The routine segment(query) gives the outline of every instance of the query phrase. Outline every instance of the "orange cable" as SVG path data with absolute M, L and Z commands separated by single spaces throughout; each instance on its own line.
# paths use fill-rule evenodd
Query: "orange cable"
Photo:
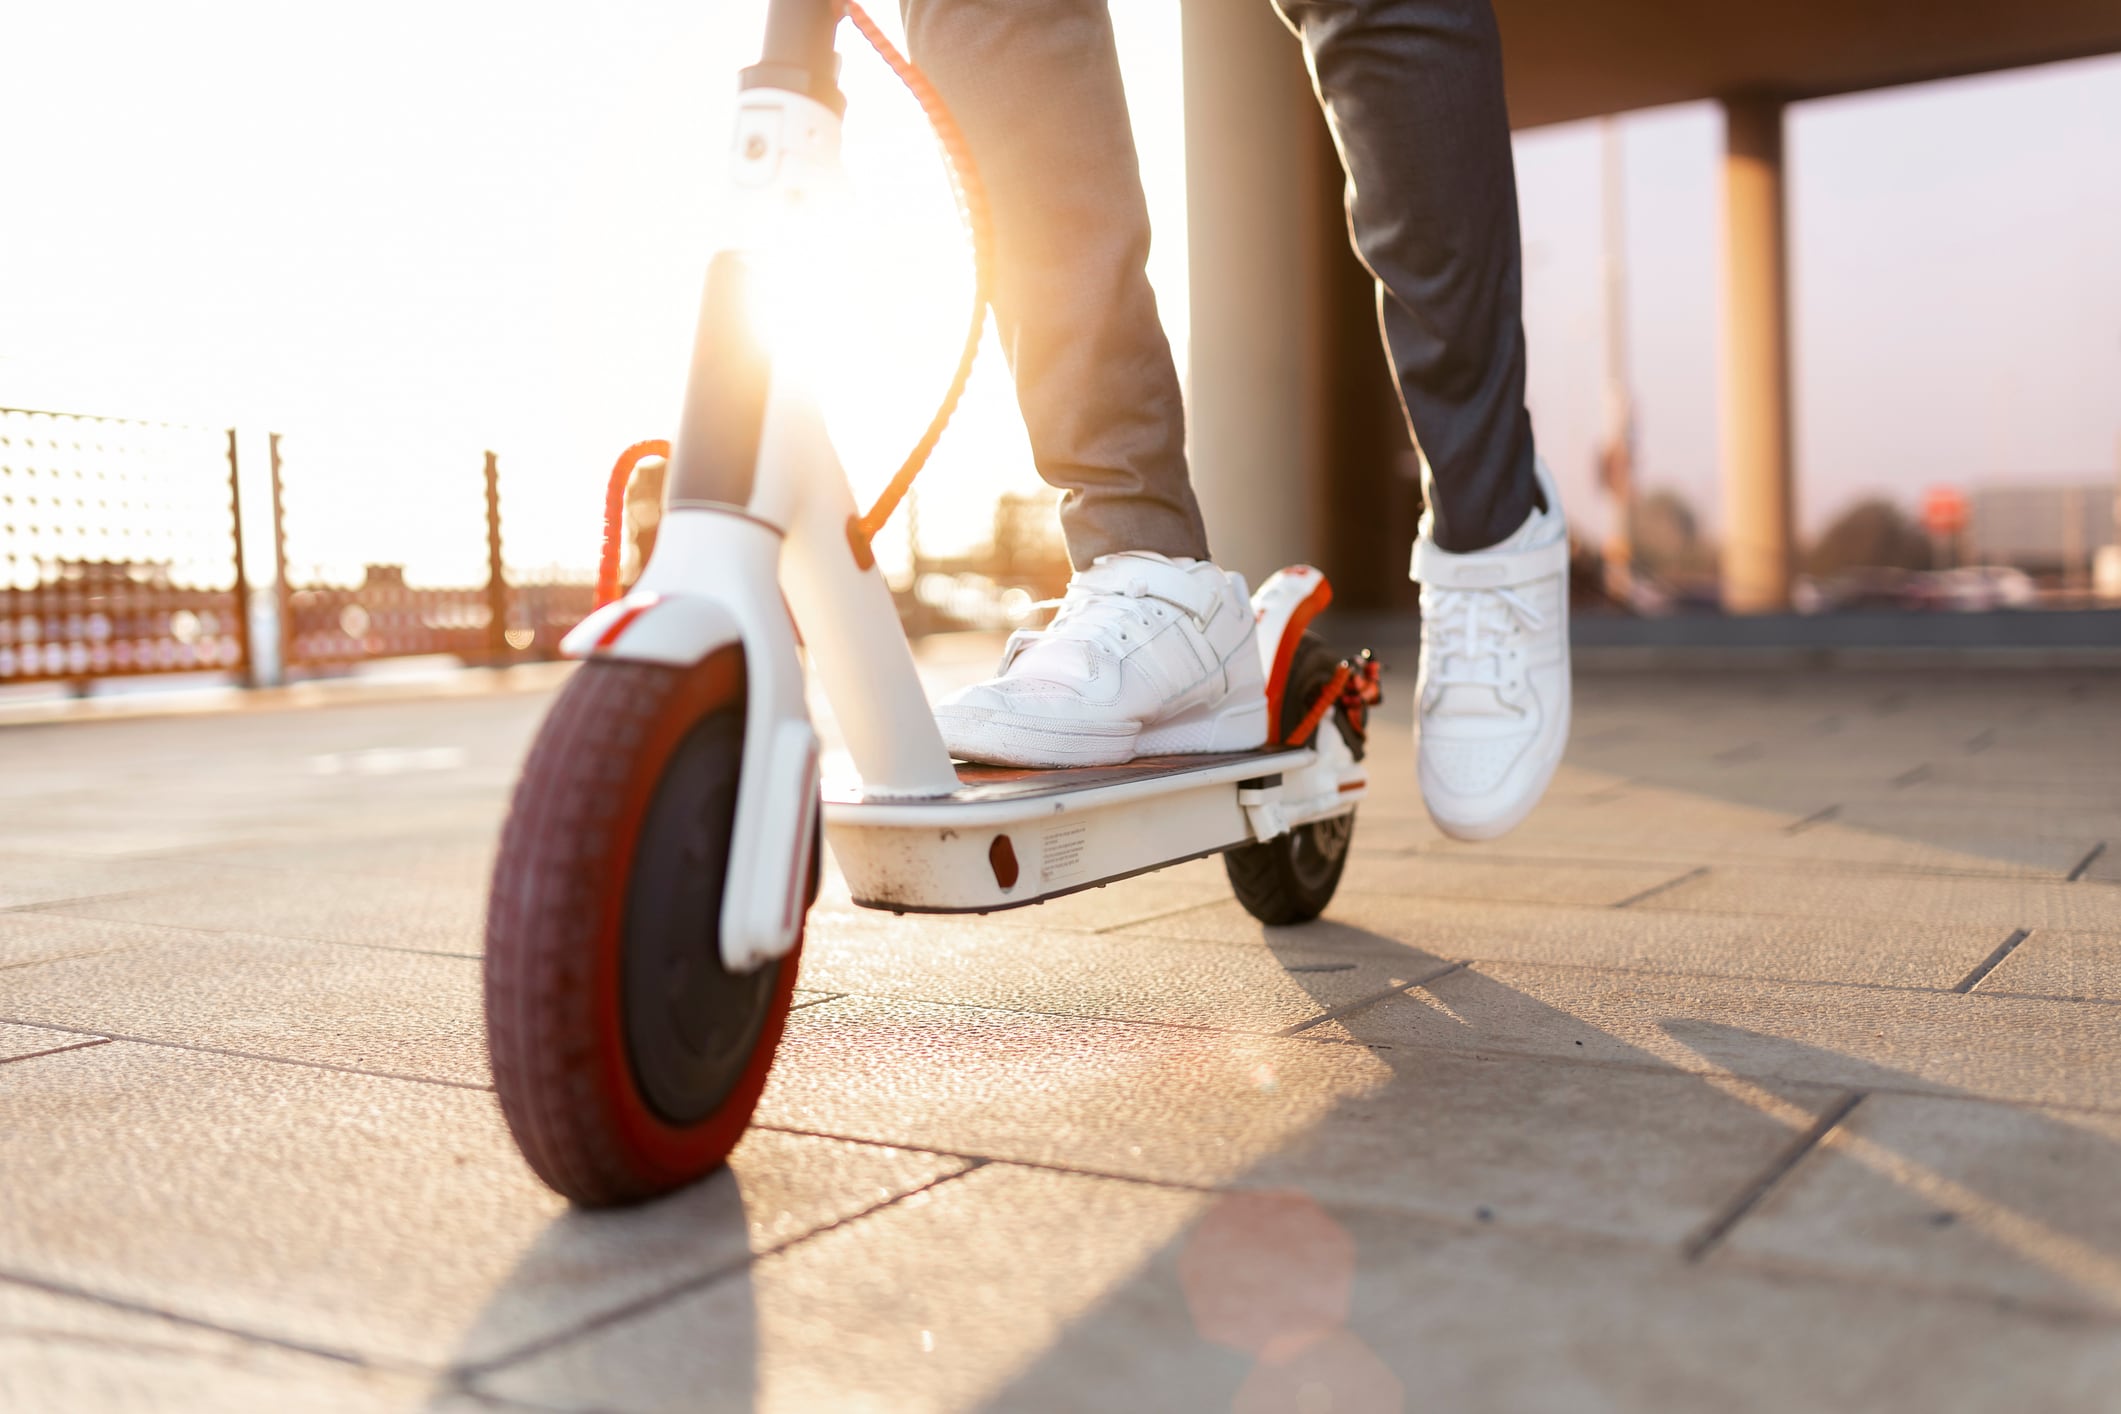
M 850 520 L 847 533 L 858 562 L 866 569 L 874 563 L 869 544 L 892 515 L 938 443 L 964 393 L 978 353 L 992 289 L 993 236 L 987 195 L 970 147 L 944 101 L 924 74 L 894 47 L 857 0 L 844 0 L 846 15 L 921 105 L 943 150 L 961 218 L 973 246 L 975 285 L 973 306 L 959 361 L 948 389 L 929 426 L 869 511 Z
M 651 454 L 668 458 L 671 446 L 667 440 L 653 439 L 639 442 L 627 448 L 620 456 L 607 483 L 603 539 L 594 600 L 595 607 L 600 608 L 618 598 L 625 498 L 632 473 L 639 462 Z

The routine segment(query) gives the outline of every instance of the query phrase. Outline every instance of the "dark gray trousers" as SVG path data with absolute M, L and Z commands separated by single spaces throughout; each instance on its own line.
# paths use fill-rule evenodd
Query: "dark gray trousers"
M 1060 514 L 1074 563 L 1129 549 L 1207 558 L 1209 548 L 1186 468 L 1181 388 L 1145 271 L 1150 227 L 1106 0 L 901 0 L 911 50 L 960 119 L 990 189 L 997 245 L 996 314 L 1040 476 L 1063 492 Z M 1274 0 L 1300 40 L 1346 172 L 1351 243 L 1377 282 L 1380 326 L 1411 430 L 1425 458 L 1425 490 L 1436 540 L 1448 551 L 1478 550 L 1509 536 L 1540 503 L 1527 413 L 1518 218 L 1497 28 L 1487 0 Z

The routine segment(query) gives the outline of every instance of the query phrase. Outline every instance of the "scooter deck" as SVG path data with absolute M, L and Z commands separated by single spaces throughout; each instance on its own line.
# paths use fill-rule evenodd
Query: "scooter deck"
M 946 796 L 918 799 L 868 799 L 849 789 L 825 792 L 825 824 L 833 849 L 857 904 L 898 912 L 986 912 L 1022 906 L 1246 844 L 1254 837 L 1240 794 L 1250 788 L 1277 790 L 1284 775 L 1313 766 L 1316 753 L 1308 748 L 1146 758 L 1122 765 L 1041 770 L 959 765 L 960 789 Z
M 1115 765 L 1056 768 L 1023 768 L 956 762 L 960 790 L 950 798 L 956 802 L 1020 799 L 1051 795 L 1155 777 L 1177 776 L 1286 754 L 1274 750 L 1146 757 Z
M 823 795 L 827 823 L 914 827 L 949 822 L 967 826 L 996 825 L 1269 776 L 1306 767 L 1316 759 L 1310 747 L 1231 753 L 1174 755 L 1141 758 L 1119 765 L 1039 769 L 956 763 L 960 788 L 945 797 L 865 797 L 855 785 L 826 782 Z

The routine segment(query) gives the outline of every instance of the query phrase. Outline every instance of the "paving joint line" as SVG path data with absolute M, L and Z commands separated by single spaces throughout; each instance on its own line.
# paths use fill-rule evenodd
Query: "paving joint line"
M 155 885 L 143 888 L 131 889 L 0 906 L 0 914 L 55 912 L 74 905 L 88 904 L 135 897 L 152 892 Z
M 1226 1185 L 1147 1176 L 1061 1162 L 939 1148 L 901 1141 L 888 1141 L 770 1123 L 754 1123 L 751 1128 L 879 1148 L 903 1150 L 962 1160 L 975 1167 L 994 1165 L 1023 1168 L 1069 1176 L 1131 1183 L 1173 1191 L 1205 1194 L 1235 1191 Z
M 1216 907 L 1226 901 L 1218 899 L 1188 904 L 1093 928 L 1070 930 L 1087 932 L 1093 935 L 1100 935 L 1166 919 L 1198 909 Z
M 1831 979 L 1767 973 L 1730 973 L 1681 968 L 1530 959 L 1520 955 L 1481 955 L 1476 953 L 1464 959 L 1469 966 L 1528 967 L 1551 970 L 1742 983 L 1760 982 L 1798 986 L 1879 991 L 1912 995 L 1948 996 L 1958 992 L 1957 986 Z M 1977 994 L 1985 998 L 2066 1002 L 2092 1006 L 2121 1006 L 2121 998 L 2112 998 L 1992 991 Z
M 144 944 L 132 943 L 109 948 L 103 948 L 64 953 L 0 964 L 0 971 L 4 971 L 107 955 L 136 949 Z
M 1611 909 L 1622 910 L 1706 876 L 1710 873 L 1710 867 L 1698 866 L 1676 877 L 1664 881 L 1610 905 Z
M 965 1166 L 834 1220 L 680 1281 L 666 1288 L 624 1302 L 559 1331 L 551 1332 L 479 1362 L 449 1365 L 444 1373 L 469 1393 L 485 1397 L 472 1383 L 524 1360 L 563 1347 L 717 1283 L 764 1260 L 790 1250 L 796 1246 L 895 1207 L 986 1167 L 988 1160 L 959 1155 L 947 1156 L 964 1160 Z M 884 1147 L 913 1148 L 907 1144 Z
M 1818 825 L 1830 822 L 1838 816 L 1842 808 L 1840 804 L 1831 804 L 1803 818 L 1783 827 L 1782 833 L 1786 835 L 1794 835 L 1802 833 Z
M 53 916 L 125 927 L 191 934 L 215 938 L 261 940 L 268 942 L 356 948 L 365 950 L 479 961 L 484 953 L 449 951 L 359 940 L 326 938 L 300 934 L 267 932 L 249 928 L 220 928 L 201 925 L 117 918 L 63 911 L 62 904 L 134 896 L 123 894 L 62 901 L 46 905 L 27 905 L 12 909 L 0 909 L 0 913 L 17 912 L 50 912 Z M 140 947 L 147 943 L 129 943 L 124 948 Z
M 2078 882 L 2084 879 L 2088 871 L 2095 862 L 2103 856 L 2107 849 L 2107 842 L 2102 840 L 2094 845 L 2090 851 L 2085 855 L 2067 875 L 2065 882 Z
M 1688 1262 L 1699 1262 L 1766 1198 L 1768 1194 L 1838 1127 L 1867 1095 L 1864 1091 L 1846 1091 L 1839 1101 L 1817 1117 L 1811 1126 L 1779 1156 L 1728 1206 L 1682 1244 L 1682 1250 Z
M 493 1093 L 493 1085 L 382 1071 L 299 1058 L 161 1039 L 10 1016 L 0 1016 L 0 1023 L 61 1032 L 108 1041 L 213 1055 L 419 1084 L 433 1085 L 487 1093 Z
M 2020 881 L 2062 882 L 2058 870 L 1996 861 L 1988 867 L 1943 866 L 1896 862 L 1849 861 L 1837 859 L 1797 859 L 1769 848 L 1758 852 L 1711 851 L 1711 866 L 1733 872 L 1825 874 L 1849 878 L 1962 879 L 1978 881 Z M 1458 860 L 1473 859 L 1490 866 L 1563 867 L 1610 869 L 1680 868 L 1678 860 L 1654 857 L 1504 854 L 1480 857 L 1477 850 L 1434 844 L 1408 847 L 1396 852 L 1399 858 Z M 1393 894 L 1351 886 L 1346 893 L 1412 899 L 1469 899 L 1474 896 L 1451 894 Z M 1482 899 L 1476 901 L 1566 907 L 1600 907 L 1596 905 L 1529 899 Z M 1801 821 L 1777 828 L 1781 834 L 1795 833 Z M 1763 834 L 1760 844 L 1771 845 L 1771 839 Z
M 42 1050 L 14 1056 L 0 1057 L 0 1065 L 10 1065 L 40 1058 L 89 1048 L 109 1043 L 112 1038 L 98 1034 L 83 1040 L 66 1045 L 52 1047 Z
M 2013 932 L 1984 959 L 1952 988 L 1953 993 L 1969 994 L 1986 978 L 2019 946 L 2030 936 L 2031 929 L 2019 928 Z
M 2073 1305 L 2045 1298 L 2037 1298 L 1945 1280 L 1930 1282 L 1869 1269 L 1850 1269 L 1819 1260 L 1773 1253 L 1728 1252 L 1718 1264 L 1724 1270 L 1819 1281 L 1832 1285 L 1935 1298 L 2009 1314 L 2025 1314 L 2107 1330 L 2121 1329 L 2121 1312 L 2093 1305 Z
M 293 1352 L 358 1369 L 389 1369 L 397 1367 L 378 1364 L 357 1352 L 310 1344 L 296 1339 L 220 1323 L 166 1309 L 129 1298 L 115 1296 L 14 1269 L 0 1268 L 0 1281 L 87 1303 L 169 1322 L 186 1327 Z
M 1341 1019 L 1391 998 L 1430 984 L 1467 966 L 1464 960 L 1450 962 L 1421 977 L 1404 981 L 1395 981 L 1393 985 L 1377 992 L 1328 1009 L 1309 1019 L 1274 1034 L 1282 1038 L 1295 1038 L 1300 1033 L 1327 1022 Z

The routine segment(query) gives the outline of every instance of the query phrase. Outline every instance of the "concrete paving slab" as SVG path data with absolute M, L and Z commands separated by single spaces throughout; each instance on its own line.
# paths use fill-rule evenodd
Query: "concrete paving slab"
M 2083 881 L 2068 883 L 2029 880 L 1915 876 L 1881 873 L 1858 876 L 1835 873 L 1723 868 L 1663 892 L 1640 905 L 1643 909 L 1703 911 L 1769 917 L 1875 918 L 1943 924 L 2044 928 L 2121 933 L 2121 886 Z
M 222 870 L 189 885 L 148 888 L 122 896 L 43 906 L 45 910 L 74 916 L 149 923 L 200 930 L 363 945 L 477 957 L 483 949 L 485 884 L 445 885 L 406 880 L 384 888 L 373 878 L 257 870 Z
M 970 1155 L 1099 1168 L 1184 1183 L 1228 1182 L 1321 1120 L 1344 1098 L 1390 1083 L 1390 1067 L 1364 1047 L 1340 1043 L 845 996 L 794 1013 L 759 1112 L 759 1123 Z
M 1125 935 L 1181 938 L 1336 954 L 1435 957 L 1457 960 L 1551 962 L 1593 967 L 1888 986 L 1951 988 L 2009 935 L 1999 928 L 1915 925 L 1867 920 L 1758 918 L 1735 916 L 1430 900 L 1412 906 L 1404 899 L 1348 891 L 1337 896 L 1323 919 L 1295 927 L 1270 929 L 1252 919 L 1235 903 L 1213 904 L 1128 928 Z
M 795 1021 L 761 1113 L 765 1123 L 1164 1182 L 1300 1189 L 1321 1198 L 1429 1214 L 1577 1228 L 1676 1243 L 1744 1189 L 1840 1092 L 1820 1087 L 1766 1085 L 1737 1100 L 1692 1076 L 1419 1051 L 1369 1053 L 1352 1047 L 1087 1022 L 1059 1030 L 1052 1018 L 850 998 L 809 1010 Z
M 1290 1240 L 1314 1225 L 1216 1208 L 1068 1333 L 993 1404 L 1032 1411 L 1128 1407 L 1146 1391 L 1176 1390 L 1185 1408 L 1526 1411 L 1665 1410 L 1977 1411 L 2018 1406 L 2090 1411 L 2108 1408 L 2121 1352 L 2111 1330 L 1996 1311 L 1990 1304 L 1690 1265 L 1655 1250 L 1440 1226 L 1373 1212 L 1327 1209 L 1354 1254 L 1352 1280 L 1333 1281 L 1321 1238 Z M 1246 1286 L 1212 1297 L 1205 1277 L 1249 1274 Z
M 216 1414 L 278 1414 L 297 1409 L 324 1414 L 471 1414 L 494 1406 L 443 1387 L 430 1378 L 323 1358 L 95 1301 L 52 1293 L 0 1280 L 0 1408 L 21 1412 L 132 1410 L 212 1411 Z
M 1852 801 L 1844 804 L 1837 819 L 1852 827 L 1885 834 L 1927 838 L 1939 832 L 1964 829 L 1977 822 L 2009 838 L 2054 840 L 2091 848 L 2091 842 L 2121 840 L 2121 808 L 2042 798 L 2033 802 L 2001 802 L 1990 799 L 1957 803 L 1926 799 L 1920 793 L 1893 798 Z
M 150 938 L 123 952 L 105 952 L 12 969 L 0 987 L 0 1006 L 11 1019 L 118 1033 L 126 1037 L 474 1086 L 489 1086 L 479 963 L 476 959 L 235 935 L 142 930 Z
M 1584 678 L 1574 747 L 1544 805 L 1510 840 L 1474 849 L 1443 842 L 1416 799 L 1404 674 L 1380 723 L 1354 866 L 1328 922 L 1271 934 L 1241 914 L 1214 860 L 988 920 L 856 919 L 830 866 L 795 1027 L 767 1112 L 787 1125 L 898 1141 L 897 1155 L 834 1138 L 759 1130 L 728 1181 L 631 1215 L 570 1216 L 525 1173 L 481 1092 L 314 1068 L 369 1053 L 439 1078 L 470 1075 L 478 905 L 513 769 L 545 703 L 530 696 L 0 732 L 0 887 L 19 887 L 31 911 L 0 912 L 0 1003 L 34 977 L 50 1032 L 90 1047 L 0 1064 L 0 1268 L 176 1311 L 405 1368 L 536 1352 L 521 1373 L 682 1310 L 670 1338 L 549 1397 L 603 1408 L 666 1378 L 680 1407 L 952 1407 L 1358 1408 L 1387 1395 L 1408 1407 L 2110 1407 L 2117 1319 L 2104 1299 L 2114 1236 L 2082 1186 L 2103 1169 L 2121 1088 L 2104 951 L 2111 851 L 2059 882 L 2121 826 L 2109 756 L 2117 696 L 2066 676 L 1776 674 Z M 1179 1275 L 1230 1202 L 1328 1212 L 1355 1269 L 1349 1313 L 1260 1354 L 1203 1337 Z M 158 1377 L 207 1408 L 304 1405 L 300 1364 L 253 1387 L 173 1368 Z M 1820 1147 L 1744 1207 L 1806 1127 L 1850 1090 L 1867 1093 Z M 1477 966 L 1360 1008 L 1371 983 L 1464 957 Z M 1722 876 L 1760 885 L 1721 912 L 1667 905 Z M 124 1016 L 165 1044 L 106 1043 L 56 1030 L 63 1013 L 88 1031 Z M 168 1048 L 185 1037 L 307 1058 L 299 1065 Z M 1617 883 L 1669 883 L 1701 864 L 1711 872 L 1619 910 Z M 1684 1237 L 1737 1217 L 1703 1263 L 1681 1257 Z M 2032 931 L 1968 996 L 1948 991 L 2026 929 Z M 912 1143 L 1003 1157 L 970 1175 Z M 934 1210 L 921 1243 L 864 1238 Z M 1271 1029 L 1322 1014 L 1295 1040 L 1198 1027 Z M 52 900 L 85 880 L 137 899 Z M 848 1218 L 936 1177 L 935 1195 Z
M 484 1377 L 479 1387 L 558 1410 L 1010 1409 L 1655 1410 L 1980 1410 L 2003 1406 L 2105 1411 L 2121 1368 L 2121 1346 L 2107 1332 L 1939 1297 L 1690 1264 L 1654 1249 L 1467 1228 L 1263 1195 L 1228 1198 L 994 1164 L 760 1262 L 755 1268 Z
M 28 911 L 0 912 L 0 969 L 129 947 L 154 936 L 154 930 L 135 924 L 85 919 Z M 4 1005 L 6 989 L 0 985 L 0 1005 Z
M 1986 994 L 2011 994 L 2121 1003 L 2121 938 L 2108 934 L 2039 930 L 2032 932 L 1977 984 L 1977 990 Z
M 1731 1233 L 1715 1260 L 1763 1259 L 1892 1280 L 2040 1307 L 2070 1309 L 2109 1319 L 2121 1318 L 2121 1206 L 2115 1203 L 2115 1175 L 2121 1172 L 2121 1116 L 2006 1106 L 1951 1098 L 1878 1094 L 1867 1097 Z
M 955 1410 L 982 1407 L 1160 1249 L 1211 1201 L 1210 1195 L 994 1165 L 948 1182 L 756 1264 L 752 1269 L 475 1380 L 478 1390 L 563 1410 Z M 1149 1401 L 1167 1408 L 1192 1407 L 1183 1388 L 1164 1388 Z
M 154 875 L 143 878 L 137 863 L 16 851 L 0 854 L 0 909 L 17 909 L 59 902 L 115 895 L 160 880 Z
M 1455 1221 L 1591 1233 L 1676 1246 L 1723 1211 L 1843 1094 L 1832 1088 L 1763 1081 L 1741 1097 L 1689 1075 L 1508 1057 L 1451 1054 L 1409 1048 L 1383 1054 L 1393 1073 L 1389 1084 L 1345 1099 L 1314 1126 L 1260 1159 L 1231 1186 L 1306 1193 L 1324 1203 L 1357 1205 Z M 1114 1163 L 1085 1166 L 1125 1174 L 1129 1167 L 1116 1155 Z
M 1718 828 L 1645 812 L 1611 811 L 1603 820 L 1576 813 L 1550 820 L 1535 819 L 1502 841 L 1478 845 L 1439 840 L 1420 847 L 1422 854 L 1558 861 L 1572 858 L 1653 862 L 1683 868 L 1696 864 L 1731 864 L 1844 872 L 1890 870 L 1953 874 L 2063 878 L 2096 841 L 2083 835 L 2049 838 L 2006 834 L 1970 821 L 1949 830 L 1893 833 L 1850 826 L 1822 813 L 1839 809 L 1829 804 L 1811 822 L 1777 813 L 1746 829 Z
M 2018 1102 L 2121 1112 L 2121 1049 L 2114 1045 L 2114 1015 L 2109 1007 L 2023 998 L 1638 973 L 1618 977 L 1599 970 L 1524 964 L 1485 964 L 1463 969 L 1343 1020 L 1342 1025 L 1362 1041 L 1393 1046 L 1429 1046 L 1474 1053 L 1507 1052 L 1871 1090 L 1969 1094 Z M 1742 1082 L 1731 1093 L 1750 1093 Z
M 1624 861 L 1525 861 L 1503 858 L 1440 857 L 1425 854 L 1386 858 L 1367 856 L 1350 859 L 1340 886 L 1350 891 L 1398 896 L 1403 899 L 1468 899 L 1499 903 L 1541 903 L 1607 907 L 1665 883 L 1686 872 L 1686 866 Z
M 208 851 L 214 864 L 221 869 L 276 870 L 303 876 L 321 874 L 359 876 L 396 885 L 410 879 L 423 884 L 483 888 L 490 876 L 503 815 L 488 802 L 454 807 L 438 822 L 431 812 L 422 812 L 420 828 L 374 826 L 364 829 L 336 828 L 329 831 L 281 832 L 271 838 L 229 842 Z
M 488 1093 L 118 1042 L 0 1069 L 0 1171 L 9 1175 L 9 1201 L 0 1207 L 0 1251 L 17 1274 L 311 1348 L 431 1367 L 488 1360 L 744 1261 L 750 1252 L 788 1242 L 960 1168 L 949 1158 L 766 1132 L 749 1135 L 728 1172 L 658 1205 L 619 1213 L 572 1212 L 526 1170 Z
M 1325 1011 L 1375 994 L 1398 978 L 1412 981 L 1445 964 L 1404 949 L 1397 957 L 1350 957 L 1292 947 L 1205 947 L 1136 934 L 1035 931 L 981 919 L 895 918 L 871 913 L 813 914 L 801 966 L 804 984 L 830 992 L 1274 1034 L 1318 1019 Z

